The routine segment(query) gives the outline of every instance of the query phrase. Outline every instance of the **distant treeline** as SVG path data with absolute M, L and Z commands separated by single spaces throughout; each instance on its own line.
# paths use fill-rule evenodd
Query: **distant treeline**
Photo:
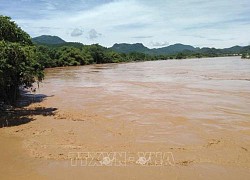
M 71 66 L 84 65 L 92 64 L 115 63 L 123 62 L 140 61 L 144 61 L 164 59 L 174 58 L 175 57 L 161 56 L 157 56 L 149 55 L 142 53 L 134 52 L 126 54 L 124 53 L 119 53 L 109 49 L 101 46 L 97 44 L 89 45 L 84 45 L 77 43 L 69 43 L 59 46 L 57 45 L 37 45 L 37 52 L 39 55 L 39 63 L 47 68 L 50 67 Z
M 150 49 L 146 47 L 141 43 L 130 44 L 124 43 L 120 43 L 122 44 L 115 44 L 110 48 L 113 50 L 117 52 L 123 53 L 138 52 L 153 55 L 165 55 L 172 56 L 176 55 L 179 53 L 185 54 L 183 55 L 188 56 L 202 56 L 211 57 L 222 56 L 237 55 L 249 52 L 250 50 L 250 46 L 235 46 L 228 48 L 224 48 L 220 49 L 214 48 L 205 47 L 201 48 L 197 47 L 196 48 L 190 45 L 179 44 L 181 43 L 170 45 L 165 47 L 157 48 Z
M 203 53 L 186 50 L 175 54 L 167 55 L 153 55 L 144 53 L 136 52 L 122 53 L 116 52 L 110 48 L 106 48 L 97 44 L 89 45 L 84 45 L 80 43 L 61 43 L 63 44 L 47 45 L 37 45 L 37 52 L 39 55 L 39 63 L 43 65 L 46 68 L 50 67 L 71 66 L 85 65 L 92 64 L 115 63 L 123 62 L 142 61 L 162 60 L 175 59 L 197 58 L 208 57 L 215 57 L 224 56 L 239 55 L 237 54 L 227 54 L 219 53 L 215 50 L 212 49 Z
M 205 57 L 233 56 L 245 54 L 250 52 L 250 46 L 243 47 L 239 46 L 235 46 L 230 48 L 221 49 L 211 48 L 195 48 L 189 45 L 177 44 L 166 47 L 155 49 L 150 49 L 146 47 L 141 43 L 131 44 L 121 43 L 123 44 L 115 44 L 113 47 L 109 48 L 104 47 L 97 44 L 89 45 L 84 45 L 81 43 L 71 42 L 67 42 L 60 38 L 56 36 L 43 35 L 32 39 L 37 47 L 37 51 L 40 57 L 40 63 L 45 67 L 72 66 L 91 64 L 114 63 L 124 62 L 139 61 L 165 60 L 172 59 L 200 58 Z

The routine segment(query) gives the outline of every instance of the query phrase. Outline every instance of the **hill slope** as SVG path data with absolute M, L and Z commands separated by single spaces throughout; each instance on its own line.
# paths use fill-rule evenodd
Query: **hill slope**
M 189 51 L 196 51 L 196 48 L 192 47 L 194 46 L 189 45 L 177 44 L 173 44 L 175 45 L 171 45 L 166 47 L 155 49 L 152 50 L 157 54 L 173 54 L 181 52 L 188 50 Z
M 226 54 L 234 54 L 249 53 L 250 51 L 250 46 L 244 46 L 246 47 L 239 46 L 235 46 L 228 48 L 220 49 L 204 47 L 202 48 L 196 48 L 190 45 L 185 45 L 180 43 L 160 48 L 155 48 L 151 49 L 145 46 L 141 43 L 130 44 L 126 43 L 116 43 L 110 48 L 108 48 L 112 50 L 119 53 L 129 53 L 133 52 L 142 53 L 150 55 L 173 55 L 182 52 L 186 54 L 195 53 L 199 53 L 203 54 L 216 56 Z M 67 42 L 57 36 L 43 35 L 42 36 L 36 37 L 31 40 L 36 44 L 42 45 L 46 45 L 55 48 L 65 46 L 80 48 L 85 45 L 81 44 L 83 43 L 71 42 Z
M 111 49 L 117 52 L 122 53 L 140 52 L 141 53 L 150 53 L 150 49 L 146 47 L 141 43 L 131 44 L 124 43 L 118 44 L 117 43 L 113 45 L 110 49 Z
M 127 53 L 136 52 L 150 54 L 160 55 L 165 54 L 174 54 L 180 52 L 182 52 L 186 50 L 190 51 L 194 51 L 197 49 L 193 47 L 194 46 L 180 44 L 176 44 L 161 48 L 150 49 L 146 47 L 142 44 L 141 43 L 131 44 L 122 43 L 120 44 L 115 44 L 109 49 L 111 49 L 117 52 L 123 53 Z
M 61 44 L 67 42 L 65 41 L 59 37 L 57 36 L 43 35 L 38 37 L 32 38 L 32 42 L 36 44 Z
M 154 55 L 169 55 L 176 54 L 181 52 L 188 53 L 195 53 L 212 54 L 215 56 L 219 55 L 228 54 L 239 54 L 249 52 L 250 50 L 249 46 L 241 47 L 243 46 L 235 46 L 228 48 L 220 49 L 204 47 L 202 48 L 196 48 L 190 45 L 178 44 L 171 45 L 166 47 L 150 49 L 146 47 L 142 44 L 141 43 L 131 44 L 122 43 L 120 44 L 115 44 L 109 49 L 122 53 L 129 53 L 133 52 L 144 53 Z

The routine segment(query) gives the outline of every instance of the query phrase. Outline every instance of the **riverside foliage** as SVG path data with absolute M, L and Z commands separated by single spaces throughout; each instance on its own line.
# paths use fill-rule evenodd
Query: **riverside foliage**
M 30 36 L 19 27 L 8 17 L 0 16 L 0 102 L 4 102 L 9 104 L 13 104 L 17 99 L 20 93 L 19 86 L 30 87 L 36 81 L 41 81 L 44 75 L 43 72 L 43 66 L 38 62 L 39 57 L 37 53 L 37 49 L 32 43 Z

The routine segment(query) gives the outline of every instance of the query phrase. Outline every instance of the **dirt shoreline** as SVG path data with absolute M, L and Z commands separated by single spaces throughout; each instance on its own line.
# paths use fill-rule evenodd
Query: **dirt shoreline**
M 174 179 L 182 178 L 189 179 L 197 178 L 208 179 L 208 173 L 212 178 L 245 179 L 249 178 L 250 160 L 250 145 L 241 139 L 232 138 L 231 132 L 216 133 L 205 138 L 203 142 L 192 142 L 180 145 L 165 143 L 161 143 L 137 142 L 135 139 L 139 134 L 132 132 L 135 130 L 132 123 L 125 126 L 122 124 L 108 120 L 104 120 L 96 115 L 86 115 L 72 116 L 72 114 L 58 112 L 53 116 L 43 116 L 41 115 L 33 117 L 35 120 L 23 125 L 0 129 L 1 136 L 19 138 L 17 141 L 9 141 L 9 137 L 7 141 L 1 141 L 3 148 L 2 153 L 10 150 L 18 156 L 17 159 L 21 157 L 22 161 L 16 159 L 12 160 L 12 155 L 4 155 L 5 159 L 1 160 L 1 168 L 5 173 L 1 173 L 1 176 L 8 179 L 7 177 L 14 177 L 17 171 L 6 166 L 6 162 L 13 161 L 15 169 L 19 166 L 23 170 L 15 176 L 26 178 L 51 178 L 66 179 L 70 177 L 80 178 L 84 177 L 102 179 L 102 177 L 113 179 L 119 178 L 124 179 L 133 177 L 146 179 L 150 179 L 154 178 L 163 179 L 167 177 Z M 174 159 L 174 164 L 157 167 L 142 167 L 134 161 L 128 162 L 126 167 L 81 167 L 78 163 L 78 167 L 70 167 L 71 157 L 69 153 L 74 152 L 124 152 L 136 154 L 138 152 L 169 152 L 173 153 Z M 105 139 L 106 133 L 113 137 Z M 114 177 L 113 171 L 118 174 Z M 12 149 L 14 144 L 15 151 Z M 34 169 L 34 163 L 37 169 Z M 85 132 L 83 137 L 82 132 Z M 94 126 L 95 128 L 89 129 Z

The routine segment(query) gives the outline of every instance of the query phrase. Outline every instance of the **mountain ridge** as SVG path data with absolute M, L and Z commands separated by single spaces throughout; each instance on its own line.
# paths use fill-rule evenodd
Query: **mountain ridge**
M 212 53 L 231 54 L 239 54 L 243 52 L 250 50 L 250 46 L 240 46 L 238 45 L 227 48 L 221 48 L 221 49 L 205 47 L 196 47 L 189 45 L 178 43 L 163 47 L 157 48 L 149 48 L 145 46 L 141 43 L 116 43 L 111 47 L 109 49 L 119 53 L 125 53 L 125 54 L 134 52 L 147 54 L 152 55 L 160 55 L 175 54 L 184 52 L 189 53 L 187 52 L 204 53 Z M 57 36 L 45 35 L 44 35 L 32 38 L 32 41 L 36 44 L 54 46 L 72 46 L 79 47 L 84 44 L 76 42 L 67 42 L 61 38 Z
M 65 41 L 61 38 L 57 36 L 46 35 L 42 35 L 37 37 L 32 38 L 32 42 L 36 44 L 59 44 L 66 43 L 66 41 Z

